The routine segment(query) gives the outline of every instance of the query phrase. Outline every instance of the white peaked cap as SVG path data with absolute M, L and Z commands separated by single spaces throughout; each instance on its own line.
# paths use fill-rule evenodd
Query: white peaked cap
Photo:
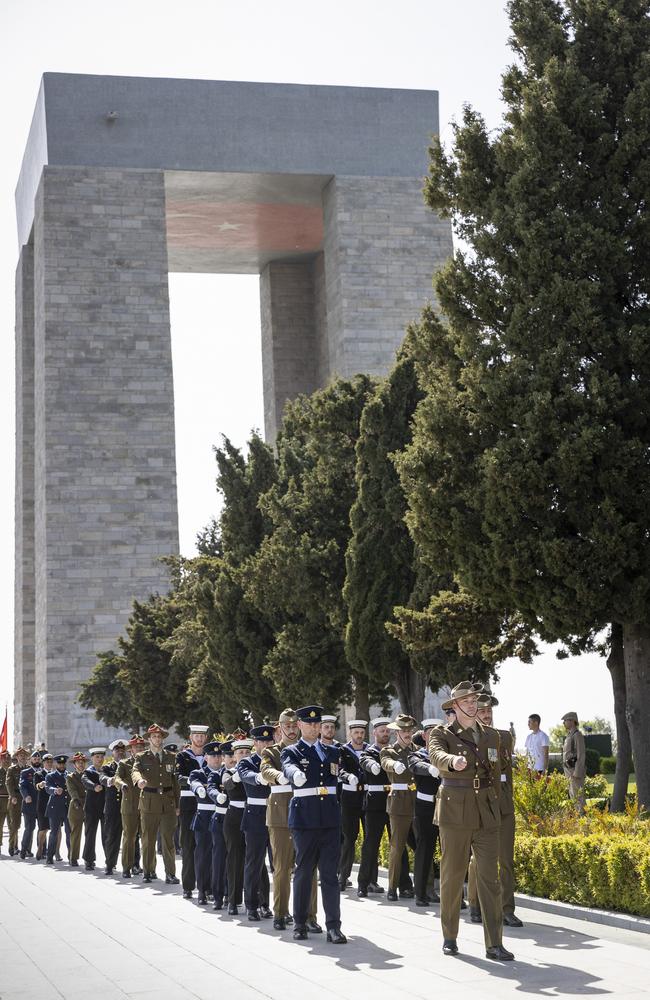
M 89 751 L 88 751 L 90 755 L 99 754 L 105 754 L 106 752 L 106 748 L 104 747 L 94 747 L 89 749 Z
M 207 734 L 209 727 L 206 725 L 189 725 L 189 733 L 203 734 Z
M 337 721 L 337 717 L 333 715 L 321 715 L 321 722 L 331 722 L 336 723 Z
M 423 720 L 421 724 L 423 730 L 428 728 L 432 728 L 438 726 L 446 726 L 446 722 L 440 719 L 436 718 L 432 718 Z
M 128 743 L 125 739 L 119 738 L 110 743 L 108 749 L 112 751 L 119 746 L 126 748 Z
M 355 727 L 366 728 L 368 724 L 367 720 L 360 720 L 351 720 L 347 722 L 347 728 L 351 728 Z
M 374 719 L 370 723 L 373 729 L 381 725 L 386 725 L 392 721 L 390 717 L 379 717 Z

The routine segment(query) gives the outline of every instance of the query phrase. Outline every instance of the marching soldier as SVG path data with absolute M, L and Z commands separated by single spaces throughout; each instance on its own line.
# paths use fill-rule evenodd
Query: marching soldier
M 101 840 L 103 845 L 104 837 L 104 814 L 105 790 L 100 781 L 100 773 L 104 760 L 106 749 L 102 747 L 89 748 L 90 762 L 80 777 L 86 793 L 84 804 L 84 841 L 83 856 L 86 870 L 94 870 L 96 865 L 96 841 L 97 827 L 101 826 Z
M 215 805 L 207 795 L 207 786 L 210 774 L 218 773 L 221 755 L 218 742 L 212 741 L 205 744 L 203 748 L 204 763 L 202 767 L 194 770 L 189 776 L 189 784 L 198 801 L 191 827 L 195 842 L 194 868 L 198 894 L 198 905 L 207 905 L 212 883 L 211 871 L 212 849 L 211 821 L 215 810 Z
M 196 798 L 189 784 L 189 779 L 192 772 L 202 767 L 204 762 L 204 747 L 207 740 L 208 726 L 191 724 L 189 728 L 190 744 L 179 752 L 176 757 L 176 766 L 180 789 L 180 843 L 182 860 L 181 877 L 184 898 L 190 899 L 196 884 L 196 878 L 194 866 L 195 846 L 195 838 L 192 827 L 192 822 L 196 813 L 197 805 Z
M 515 812 L 513 798 L 512 756 L 514 751 L 513 738 L 509 730 L 498 730 L 500 741 L 500 759 L 501 767 L 500 798 L 501 825 L 499 839 L 499 868 L 502 893 L 503 924 L 513 927 L 522 927 L 524 923 L 515 915 L 514 881 Z M 468 892 L 470 907 L 470 920 L 477 923 L 482 922 L 481 914 L 476 885 L 476 867 L 473 855 L 469 865 Z M 493 726 L 493 707 L 498 705 L 498 699 L 485 691 L 478 695 L 478 718 L 484 726 Z
M 78 860 L 81 848 L 81 837 L 84 821 L 86 790 L 82 782 L 82 777 L 88 758 L 81 752 L 76 752 L 71 759 L 74 767 L 74 771 L 66 775 L 66 787 L 69 799 L 68 814 L 68 820 L 70 831 L 69 864 L 74 867 L 78 867 Z
M 37 822 L 37 784 L 44 779 L 44 773 L 41 766 L 41 757 L 39 751 L 34 751 L 31 755 L 29 765 L 20 772 L 19 788 L 22 799 L 22 811 L 24 827 L 21 843 L 20 855 L 22 859 L 33 856 L 31 849 L 34 830 Z
M 246 794 L 237 767 L 238 762 L 244 759 L 253 748 L 252 740 L 244 738 L 232 741 L 233 755 L 233 762 L 223 773 L 223 789 L 228 797 L 228 806 L 223 829 L 227 852 L 228 910 L 228 915 L 237 915 L 242 901 L 245 852 L 245 838 L 242 829 L 243 812 L 246 806 Z
M 457 939 L 463 884 L 471 849 L 475 859 L 479 901 L 483 917 L 486 957 L 502 961 L 512 960 L 514 956 L 502 946 L 502 901 L 498 867 L 499 857 L 499 831 L 501 820 L 499 788 L 501 782 L 500 739 L 496 730 L 482 725 L 477 717 L 477 697 L 483 687 L 464 680 L 454 688 L 449 700 L 442 704 L 443 711 L 453 707 L 456 713 L 455 721 L 446 726 L 432 729 L 429 739 L 429 757 L 441 774 L 441 786 L 437 799 L 435 816 L 440 830 L 441 854 L 440 896 L 444 955 L 458 954 Z
M 363 808 L 364 785 L 360 762 L 361 755 L 368 745 L 365 740 L 367 721 L 359 720 L 352 720 L 348 722 L 349 741 L 341 746 L 341 762 L 339 774 L 339 784 L 342 832 L 342 842 L 339 863 L 339 885 L 342 892 L 346 889 L 354 861 L 355 849 L 360 826 L 364 823 Z
M 209 772 L 207 784 L 207 796 L 214 805 L 214 811 L 210 820 L 210 832 L 212 839 L 211 872 L 212 882 L 211 890 L 213 898 L 213 909 L 222 910 L 224 898 L 227 894 L 226 873 L 226 865 L 227 853 L 224 835 L 224 823 L 228 808 L 228 797 L 223 788 L 223 778 L 226 768 L 226 761 L 229 766 L 232 761 L 232 741 L 228 737 L 224 742 L 217 744 L 221 758 L 221 765 L 216 769 Z
M 397 732 L 396 742 L 391 746 L 383 748 L 380 755 L 381 764 L 388 776 L 391 784 L 387 804 L 387 808 L 390 819 L 389 888 L 386 899 L 396 902 L 402 873 L 402 860 L 406 845 L 415 846 L 412 826 L 414 814 L 416 788 L 413 774 L 409 766 L 409 756 L 413 750 L 412 737 L 417 722 L 409 715 L 399 714 L 394 722 L 388 723 L 388 729 Z M 408 883 L 399 891 L 399 898 L 413 899 L 413 887 L 409 876 Z
M 440 901 L 435 889 L 430 896 L 427 890 L 439 828 L 434 823 L 435 801 L 440 782 L 438 769 L 430 763 L 426 742 L 428 732 L 437 725 L 444 725 L 443 720 L 427 719 L 422 722 L 422 732 L 413 737 L 413 749 L 408 756 L 408 765 L 413 774 L 416 787 L 413 826 L 415 839 L 414 876 L 416 905 L 423 907 Z
M 7 772 L 10 765 L 10 756 L 7 750 L 0 751 L 0 852 L 2 848 L 5 822 L 8 814 L 9 798 L 9 794 L 6 784 Z
M 146 749 L 146 743 L 140 736 L 136 735 L 129 740 L 128 747 L 131 756 L 120 759 L 114 777 L 114 783 L 120 794 L 121 825 L 122 831 L 121 851 L 122 877 L 129 880 L 133 875 L 140 873 L 137 845 L 139 830 L 139 792 L 133 785 L 132 772 L 136 755 Z
M 284 930 L 294 919 L 288 912 L 292 872 L 295 854 L 288 823 L 289 805 L 293 789 L 283 772 L 280 757 L 281 751 L 295 743 L 299 735 L 297 714 L 288 707 L 280 715 L 276 729 L 276 743 L 262 749 L 260 769 L 271 790 L 267 800 L 266 823 L 269 834 L 273 863 L 273 894 L 274 930 Z M 312 933 L 323 933 L 316 919 L 317 903 L 317 880 L 315 869 L 312 880 L 312 890 L 306 927 Z
M 54 759 L 52 754 L 46 751 L 42 753 L 41 776 L 36 785 L 37 792 L 36 801 L 37 823 L 37 842 L 36 861 L 45 860 L 47 852 L 47 837 L 50 826 L 47 810 L 49 799 L 46 789 L 46 777 L 54 768 Z
M 281 750 L 281 761 L 284 774 L 292 783 L 294 790 L 289 809 L 289 826 L 292 832 L 296 856 L 296 866 L 293 889 L 294 940 L 307 940 L 307 923 L 314 868 L 318 866 L 323 904 L 325 911 L 328 943 L 345 944 L 348 939 L 341 933 L 340 916 L 340 894 L 337 871 L 340 843 L 340 808 L 336 796 L 340 757 L 340 748 L 322 745 L 319 739 L 322 708 L 312 705 L 296 710 L 302 738 L 294 745 Z
M 13 760 L 7 769 L 6 784 L 9 798 L 8 805 L 9 851 L 10 857 L 18 852 L 18 835 L 21 823 L 22 799 L 20 791 L 20 773 L 26 767 L 28 760 L 28 751 L 21 746 L 16 749 Z
M 383 893 L 384 889 L 377 883 L 378 871 L 378 856 L 384 829 L 390 828 L 387 810 L 387 799 L 390 786 L 388 776 L 382 767 L 380 758 L 382 749 L 389 744 L 391 735 L 388 726 L 391 720 L 386 717 L 379 717 L 372 720 L 370 724 L 373 740 L 362 753 L 360 759 L 360 767 L 364 777 L 364 813 L 365 823 L 359 870 L 357 895 L 362 898 L 367 897 L 368 893 Z M 404 877 L 408 880 L 408 863 Z
M 160 829 L 166 884 L 180 884 L 175 872 L 174 833 L 179 812 L 180 789 L 176 771 L 176 757 L 161 746 L 168 733 L 154 722 L 147 730 L 149 748 L 136 756 L 132 769 L 132 781 L 134 786 L 140 789 L 139 805 L 142 840 L 142 853 L 144 873 L 143 882 L 149 883 L 156 878 L 156 837 Z
M 335 739 L 337 724 L 337 716 L 326 714 L 321 716 L 321 731 L 319 739 L 322 745 L 336 747 L 340 746 L 339 742 Z
M 269 880 L 266 865 L 266 856 L 269 843 L 269 837 L 266 823 L 267 801 L 270 789 L 268 783 L 260 770 L 261 752 L 274 742 L 274 728 L 268 724 L 251 728 L 250 733 L 254 746 L 254 753 L 240 760 L 237 765 L 237 771 L 243 784 L 246 795 L 246 803 L 242 824 L 245 840 L 244 885 L 244 901 L 249 921 L 257 921 L 273 916 L 269 906 Z
M 110 876 L 116 866 L 119 852 L 122 833 L 121 804 L 121 792 L 120 787 L 115 780 L 119 764 L 126 756 L 127 743 L 121 739 L 117 739 L 108 746 L 113 755 L 113 760 L 109 763 L 102 766 L 100 774 L 100 782 L 105 790 L 103 844 L 105 856 L 105 873 Z
M 47 814 L 49 821 L 49 836 L 47 847 L 46 865 L 53 865 L 57 853 L 61 835 L 61 827 L 65 826 L 68 842 L 70 838 L 70 833 L 67 815 L 69 802 L 66 785 L 66 764 L 68 759 L 67 755 L 58 755 L 54 760 L 55 768 L 47 773 L 45 780 L 45 791 L 48 797 Z

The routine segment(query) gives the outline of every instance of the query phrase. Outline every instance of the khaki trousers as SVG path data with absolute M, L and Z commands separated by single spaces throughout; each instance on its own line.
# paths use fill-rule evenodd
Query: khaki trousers
M 295 855 L 293 843 L 289 829 L 284 827 L 268 827 L 273 863 L 273 909 L 276 920 L 289 914 L 289 901 L 291 885 L 291 877 Z M 317 882 L 316 871 L 314 871 L 310 901 L 308 919 L 315 921 L 317 912 Z
M 569 791 L 570 797 L 575 803 L 580 815 L 584 815 L 586 802 L 585 801 L 584 787 L 585 779 L 584 778 L 569 777 Z
M 7 819 L 9 830 L 9 850 L 18 851 L 18 835 L 21 823 L 21 801 L 20 797 L 14 805 L 9 797 Z
M 164 867 L 166 875 L 175 875 L 175 851 L 174 836 L 177 824 L 177 817 L 174 810 L 164 813 L 146 812 L 140 811 L 140 822 L 142 846 L 142 860 L 144 872 L 155 873 L 156 869 L 156 841 L 160 829 Z
M 468 830 L 440 825 L 441 856 L 440 877 L 440 911 L 443 936 L 445 940 L 455 940 L 458 934 L 460 911 L 464 881 L 471 850 L 475 860 L 477 893 L 483 919 L 484 935 L 486 948 L 502 944 L 502 896 L 499 875 L 499 828 Z
M 8 812 L 9 801 L 8 796 L 0 796 L 0 848 L 2 846 L 5 822 Z
M 513 814 L 502 816 L 499 839 L 499 870 L 502 894 L 502 905 L 504 914 L 513 914 L 515 910 L 514 891 L 514 855 L 515 833 L 515 815 Z M 472 854 L 468 871 L 468 897 L 469 905 L 474 908 L 479 908 L 475 862 Z
M 68 818 L 70 829 L 70 838 L 69 861 L 78 861 L 81 849 L 81 839 L 84 822 L 84 814 L 83 807 L 75 805 L 71 802 L 68 808 Z
M 140 816 L 139 812 L 122 812 L 122 819 L 121 861 L 123 870 L 129 870 L 134 867 L 135 859 L 135 849 L 136 841 L 140 825 Z
M 409 838 L 413 820 L 412 815 L 396 815 L 392 814 L 389 816 L 390 824 L 389 875 L 389 889 L 396 892 L 400 885 L 400 879 L 402 871 L 402 857 Z

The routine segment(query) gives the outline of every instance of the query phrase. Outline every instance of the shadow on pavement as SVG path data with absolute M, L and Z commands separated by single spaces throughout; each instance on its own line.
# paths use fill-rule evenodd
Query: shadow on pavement
M 592 996 L 613 995 L 611 990 L 594 985 L 600 977 L 569 966 L 544 963 L 533 965 L 527 962 L 515 960 L 511 963 L 502 963 L 460 954 L 454 960 L 463 962 L 489 974 L 512 983 L 517 982 L 516 989 L 529 994 L 537 994 L 541 996 Z

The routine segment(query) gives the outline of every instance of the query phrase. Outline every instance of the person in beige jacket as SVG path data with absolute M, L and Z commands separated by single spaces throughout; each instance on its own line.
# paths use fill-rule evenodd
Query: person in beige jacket
M 390 820 L 389 885 L 387 900 L 394 901 L 398 899 L 402 858 L 407 843 L 414 847 L 413 821 L 416 795 L 416 786 L 413 774 L 409 766 L 409 757 L 413 750 L 412 738 L 417 726 L 416 720 L 409 715 L 399 714 L 395 720 L 388 724 L 388 728 L 396 733 L 395 743 L 382 749 L 380 755 L 380 762 L 390 781 L 390 790 L 387 801 L 387 810 Z M 408 888 L 401 888 L 399 898 L 413 898 L 414 893 L 412 885 Z
M 569 793 L 571 798 L 575 803 L 580 815 L 584 815 L 585 809 L 585 799 L 584 788 L 586 773 L 586 750 L 584 737 L 578 726 L 578 717 L 576 712 L 570 711 L 562 717 L 567 734 L 563 748 L 563 762 L 564 772 L 569 780 Z

